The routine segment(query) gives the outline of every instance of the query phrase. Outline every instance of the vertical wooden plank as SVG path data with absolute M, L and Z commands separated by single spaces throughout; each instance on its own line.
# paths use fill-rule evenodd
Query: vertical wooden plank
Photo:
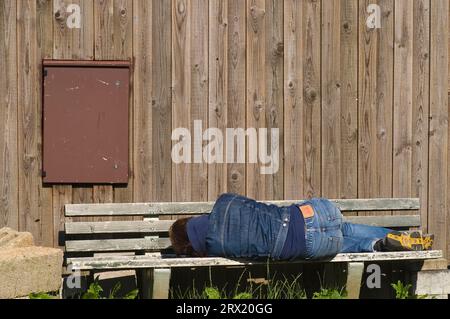
M 190 5 L 190 0 L 173 0 L 172 17 L 172 85 L 173 89 L 172 104 L 172 129 L 181 128 L 185 128 L 190 129 L 191 113 L 191 103 L 189 95 L 191 84 L 191 69 L 190 28 L 191 12 L 189 11 Z M 172 167 L 172 201 L 189 201 L 192 193 L 191 184 L 191 173 L 190 164 L 181 163 L 177 164 L 174 163 Z M 190 143 L 188 136 L 183 136 L 181 140 L 184 143 Z M 181 141 L 174 141 L 173 144 L 179 143 Z
M 284 97 L 283 83 L 284 73 L 283 63 L 284 57 L 283 15 L 284 6 L 283 1 L 273 0 L 266 0 L 265 45 L 265 74 L 266 72 L 265 83 L 266 102 L 265 109 L 265 122 L 263 127 L 267 128 L 267 154 L 270 158 L 270 163 L 261 165 L 267 167 L 271 164 L 273 172 L 269 172 L 265 177 L 266 190 L 265 199 L 284 199 L 284 145 L 283 141 L 284 127 L 284 123 L 283 119 L 284 109 L 283 101 Z M 278 129 L 279 133 L 278 139 L 272 141 L 272 129 Z M 263 138 L 260 134 L 259 139 Z
M 266 15 L 271 13 L 266 12 L 265 0 L 247 0 L 247 128 L 254 129 L 264 128 L 266 121 L 267 104 L 265 86 L 266 81 L 265 66 L 267 62 L 265 53 L 266 49 L 266 44 L 265 40 L 266 32 Z M 247 196 L 260 200 L 266 199 L 266 183 L 265 176 L 261 174 L 260 170 L 261 166 L 257 163 L 250 163 L 250 158 L 254 156 L 257 162 L 259 156 L 255 156 L 254 152 L 259 150 L 259 145 L 254 145 L 257 141 L 249 142 L 247 149 L 246 191 Z
M 95 51 L 94 55 L 96 60 L 124 60 L 131 59 L 132 53 L 132 4 L 130 0 L 100 0 L 94 2 L 94 17 L 95 33 L 94 37 L 95 43 Z M 114 201 L 114 189 L 112 185 L 94 185 L 93 192 L 94 202 L 109 202 Z M 118 192 L 121 201 L 129 201 L 132 197 L 132 183 L 129 183 L 128 187 L 118 187 Z
M 91 0 L 53 0 L 54 29 L 53 30 L 53 54 L 55 59 L 65 59 L 88 60 L 92 60 L 94 57 L 94 44 L 93 1 Z M 80 6 L 81 22 L 80 29 L 74 28 L 69 28 L 67 25 L 67 18 L 71 13 L 66 11 L 70 4 L 75 4 Z
M 447 217 L 447 223 L 449 223 L 450 217 L 450 196 L 447 196 L 447 212 L 448 210 Z M 448 146 L 447 160 L 448 162 L 448 156 L 450 156 L 450 125 L 448 125 L 448 138 L 447 142 Z M 450 192 L 450 169 L 448 170 L 447 187 L 447 193 Z M 447 46 L 450 48 L 450 8 L 448 17 L 449 21 L 448 23 L 449 33 L 449 37 Z M 450 93 L 448 96 L 448 107 L 449 117 L 450 115 Z M 449 72 L 449 78 L 450 76 L 450 58 L 446 58 L 449 60 L 449 69 L 447 69 L 448 74 Z M 450 244 L 450 239 L 447 238 L 447 248 Z M 449 87 L 449 94 L 450 92 L 450 85 Z M 448 255 L 450 253 L 447 253 L 447 257 Z M 449 54 L 450 56 L 450 52 L 449 50 Z
M 304 1 L 292 0 L 285 2 L 285 45 L 286 49 L 285 66 L 285 189 L 285 198 L 295 199 L 315 197 L 321 195 L 321 68 L 321 2 L 308 0 Z
M 208 166 L 208 200 L 214 200 L 222 193 L 226 192 L 227 188 L 227 174 L 226 155 L 230 150 L 226 149 L 225 137 L 228 120 L 228 110 L 227 106 L 228 100 L 228 35 L 228 0 L 213 0 L 209 2 L 209 111 L 209 122 L 208 124 L 210 128 L 218 128 L 222 131 L 224 139 L 220 145 L 224 151 L 222 160 L 218 163 L 213 163 Z
M 115 0 L 99 0 L 94 2 L 94 53 L 95 59 L 114 59 L 118 50 L 120 50 L 120 42 L 116 41 L 115 42 L 114 10 Z
M 172 2 L 168 0 L 161 1 L 155 0 L 150 2 L 142 0 L 134 2 L 134 14 L 133 51 L 136 68 L 134 74 L 135 91 L 134 98 L 135 113 L 134 118 L 135 127 L 134 136 L 135 171 L 134 202 L 157 201 L 172 201 L 172 178 L 171 139 L 172 100 L 171 96 L 172 74 L 172 46 L 171 42 L 172 24 Z
M 188 5 L 191 16 L 189 22 L 191 23 L 189 36 L 191 53 L 190 54 L 191 71 L 190 76 L 190 90 L 188 94 L 190 101 L 190 122 L 192 141 L 192 146 L 194 146 L 195 133 L 193 127 L 195 121 L 202 121 L 203 130 L 213 126 L 209 126 L 208 121 L 208 61 L 208 42 L 209 24 L 208 20 L 209 8 L 209 0 L 189 0 Z M 208 165 L 203 161 L 200 163 L 195 163 L 195 157 L 191 167 L 191 179 L 190 183 L 191 191 L 190 201 L 206 201 L 208 198 Z
M 107 59 L 114 59 L 117 53 L 121 48 L 120 42 L 114 41 L 115 35 L 114 11 L 115 11 L 114 5 L 115 0 L 100 0 L 94 2 L 94 56 L 96 60 Z M 93 185 L 93 201 L 97 203 L 113 202 L 113 185 Z
M 8 0 L 0 2 L 0 69 L 4 71 L 0 75 L 0 99 L 2 107 L 0 107 L 0 123 L 2 123 L 0 131 L 0 228 L 6 226 L 17 230 L 19 226 L 18 205 L 17 197 L 18 189 L 17 145 L 17 63 L 16 40 L 17 35 L 16 24 L 16 1 L 12 0 Z
M 42 39 L 41 34 L 51 34 L 52 25 L 51 20 L 38 18 L 37 14 L 47 10 L 48 3 L 31 1 L 19 1 L 17 5 L 17 44 L 18 66 L 18 92 L 22 93 L 18 95 L 18 129 L 19 177 L 19 230 L 32 232 L 38 245 L 53 246 L 53 223 L 51 214 L 52 210 L 52 195 L 51 188 L 42 187 L 41 172 L 41 147 L 42 143 L 41 128 L 41 89 L 42 75 L 40 62 L 42 58 L 51 57 L 52 52 L 44 52 L 49 48 L 43 43 L 38 43 L 38 39 Z M 47 13 L 46 18 L 52 18 Z
M 146 0 L 133 1 L 133 59 L 136 67 L 133 73 L 134 79 L 134 93 L 133 97 L 134 113 L 133 115 L 134 119 L 134 187 L 133 202 L 142 202 L 151 201 L 153 189 L 152 184 L 153 171 L 151 161 L 153 137 L 152 132 L 152 122 L 151 91 L 147 89 L 152 86 L 152 35 L 153 31 L 152 26 L 152 7 Z
M 428 142 L 429 94 L 430 84 L 429 80 L 430 64 L 430 0 L 420 0 L 414 2 L 413 15 L 414 22 L 413 43 L 413 87 L 412 92 L 413 96 L 412 119 L 413 132 L 412 149 L 412 196 L 420 198 L 421 206 L 421 222 L 423 230 L 427 232 L 427 223 L 428 193 L 427 189 L 428 181 Z
M 115 14 L 114 21 L 114 43 L 120 42 L 120 45 L 114 45 L 115 49 L 114 58 L 120 60 L 125 60 L 132 59 L 133 41 L 133 7 L 132 0 L 115 0 L 114 5 Z M 133 112 L 133 80 L 130 74 L 129 116 L 129 148 L 128 152 L 129 156 L 129 177 L 127 185 L 114 186 L 114 192 L 113 201 L 120 203 L 131 202 L 133 201 L 133 173 L 134 169 L 133 164 L 133 133 L 134 129 Z M 130 73 L 131 75 L 133 70 L 132 69 Z
M 413 2 L 406 0 L 395 0 L 394 53 L 394 96 L 393 129 L 393 197 L 412 197 L 412 159 L 413 127 L 412 123 L 413 109 L 413 22 Z
M 285 105 L 284 112 L 284 142 L 285 154 L 284 171 L 285 179 L 284 183 L 285 195 L 285 199 L 300 199 L 304 193 L 304 171 L 303 167 L 304 159 L 305 141 L 303 137 L 304 126 L 303 125 L 304 112 L 303 103 L 303 78 L 302 74 L 303 60 L 303 10 L 302 6 L 303 0 L 290 0 L 285 1 L 284 14 L 284 44 L 285 48 L 284 69 L 285 67 L 284 75 L 285 79 L 284 88 L 284 101 Z
M 53 56 L 53 40 L 52 36 L 53 28 L 53 15 L 52 17 L 53 6 L 51 0 L 42 0 L 36 2 L 37 32 L 37 61 L 34 62 L 37 68 L 38 82 L 35 83 L 36 90 L 35 91 L 37 103 L 37 122 L 38 124 L 36 129 L 38 162 L 38 173 L 40 177 L 37 184 L 38 190 L 40 216 L 40 236 L 42 245 L 51 246 L 56 245 L 57 238 L 54 237 L 54 228 L 52 194 L 53 193 L 52 186 L 46 185 L 42 183 L 42 120 L 42 111 L 43 107 L 42 102 L 42 81 L 43 77 L 42 70 L 42 59 L 51 59 Z
M 358 156 L 358 0 L 340 1 L 341 9 L 341 19 L 340 23 L 341 37 L 340 51 L 341 49 L 340 64 L 341 73 L 340 86 L 341 129 L 340 136 L 341 141 L 340 168 L 340 192 L 339 196 L 342 198 L 357 198 L 358 194 L 358 182 L 357 178 Z
M 54 18 L 53 39 L 53 58 L 58 59 L 92 60 L 94 57 L 94 32 L 92 32 L 94 27 L 93 8 L 93 2 L 89 0 L 53 0 L 53 14 Z M 64 205 L 71 203 L 92 203 L 93 187 L 89 185 L 78 185 L 74 187 L 71 185 L 53 185 L 53 216 L 55 245 L 58 244 L 59 233 L 64 230 L 64 223 L 66 220 L 64 216 Z M 81 23 L 80 28 L 69 28 L 67 25 L 67 18 L 70 13 L 66 10 L 70 4 L 75 4 L 80 6 L 81 14 Z
M 360 51 L 359 64 L 359 152 L 358 175 L 358 196 L 362 198 L 392 197 L 392 127 L 393 85 L 393 25 L 394 15 L 393 8 L 394 2 L 389 0 L 374 1 L 370 0 L 362 0 L 360 4 L 360 19 L 359 42 Z M 369 5 L 374 3 L 379 5 L 381 9 L 381 29 L 370 28 L 365 24 L 368 16 L 367 9 Z
M 448 165 L 448 90 L 447 86 L 448 70 L 448 31 L 449 25 L 448 20 L 449 2 L 444 0 L 434 0 L 430 2 L 431 14 L 431 35 L 430 48 L 431 52 L 430 71 L 430 107 L 429 138 L 429 187 L 428 228 L 430 232 L 435 234 L 436 238 L 435 245 L 435 249 L 442 249 L 447 252 L 448 247 L 447 238 L 448 227 L 447 218 L 448 213 L 447 209 L 448 187 L 447 183 Z
M 156 201 L 172 201 L 172 161 L 171 157 L 172 101 L 172 94 L 171 90 L 172 80 L 172 0 L 154 0 L 150 2 L 141 0 L 133 2 L 134 21 L 133 34 L 133 54 L 136 67 L 134 75 L 135 86 L 134 95 L 134 144 L 134 202 Z
M 241 0 L 228 0 L 228 61 L 227 65 L 228 67 L 227 74 L 228 78 L 227 107 L 227 119 L 228 127 L 233 128 L 246 128 L 246 2 Z M 237 162 L 227 165 L 227 191 L 235 193 L 245 195 L 246 183 L 245 177 L 246 175 L 246 164 Z M 235 146 L 235 155 L 238 149 Z
M 152 152 L 153 158 L 153 199 L 160 201 L 171 201 L 171 195 L 172 181 L 171 176 L 172 170 L 171 147 L 171 134 L 172 100 L 171 96 L 172 74 L 171 38 L 172 28 L 171 18 L 172 8 L 171 0 L 153 0 L 152 5 L 152 30 L 158 30 L 158 32 L 152 32 L 152 54 L 153 58 L 152 69 L 152 122 L 153 134 L 152 132 L 153 146 Z
M 303 5 L 303 39 L 304 43 L 303 52 L 303 78 L 304 120 L 303 118 L 304 133 L 303 138 L 305 142 L 303 171 L 304 169 L 304 181 L 303 198 L 308 198 L 321 195 L 321 131 L 320 127 L 321 123 L 321 91 L 320 74 L 321 18 L 321 2 L 313 0 L 306 0 Z
M 322 64 L 321 68 L 322 72 L 322 158 L 322 195 L 332 198 L 339 198 L 341 192 L 340 188 L 341 184 L 341 142 L 341 68 L 340 62 L 341 58 L 340 50 L 341 40 L 341 31 L 340 26 L 341 8 L 339 0 L 323 1 L 322 8 Z

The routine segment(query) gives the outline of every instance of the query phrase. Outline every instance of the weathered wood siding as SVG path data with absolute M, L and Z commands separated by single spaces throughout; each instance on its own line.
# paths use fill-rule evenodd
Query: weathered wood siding
M 40 245 L 56 245 L 64 222 L 63 205 L 67 203 L 182 201 L 212 201 L 222 192 L 231 191 L 267 200 L 292 199 L 320 196 L 335 198 L 421 197 L 423 226 L 437 235 L 437 248 L 450 249 L 449 229 L 450 205 L 448 71 L 449 0 L 201 0 L 2 0 L 0 4 L 0 180 L 0 224 L 32 232 Z M 41 177 L 41 62 L 43 58 L 68 59 L 132 59 L 134 63 L 130 101 L 130 148 L 131 176 L 127 187 L 72 185 L 43 187 Z M 280 169 L 275 175 L 260 175 L 261 164 L 173 164 L 171 132 L 178 127 L 194 128 L 194 120 L 201 120 L 204 128 L 280 128 L 280 142 L 267 145 L 268 149 L 280 151 Z M 66 24 L 68 4 L 81 5 L 81 29 L 71 29 Z M 366 27 L 369 4 L 378 4 L 382 9 L 380 30 Z

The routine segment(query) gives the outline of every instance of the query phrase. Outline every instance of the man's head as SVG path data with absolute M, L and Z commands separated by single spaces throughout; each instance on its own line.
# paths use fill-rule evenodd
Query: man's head
M 177 255 L 183 255 L 192 256 L 196 255 L 188 236 L 187 229 L 187 223 L 192 218 L 184 218 L 176 220 L 169 230 L 169 235 L 173 250 L 174 250 Z

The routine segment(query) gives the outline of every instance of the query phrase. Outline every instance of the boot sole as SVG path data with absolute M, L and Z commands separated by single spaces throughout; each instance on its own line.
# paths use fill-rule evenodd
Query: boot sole
M 424 251 L 424 243 L 422 235 L 419 231 L 414 231 L 410 233 L 399 232 L 395 231 L 387 235 L 387 243 L 392 250 L 399 251 Z

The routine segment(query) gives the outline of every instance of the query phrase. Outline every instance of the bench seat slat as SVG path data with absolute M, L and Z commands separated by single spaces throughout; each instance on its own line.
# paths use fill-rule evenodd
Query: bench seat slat
M 157 251 L 168 248 L 170 246 L 170 242 L 169 238 L 139 238 L 137 239 L 116 239 L 94 240 L 80 240 L 66 241 L 66 252 L 101 252 L 124 251 Z
M 158 258 L 146 256 L 132 256 L 128 257 L 122 256 L 116 257 L 106 257 L 69 258 L 67 263 L 72 265 L 72 270 L 102 270 L 155 268 L 190 267 L 229 266 L 243 266 L 261 264 L 266 264 L 268 261 L 243 260 L 236 259 L 236 260 L 224 258 Z M 383 261 L 408 260 L 414 260 L 435 259 L 442 258 L 443 254 L 442 251 L 438 250 L 434 251 L 406 252 L 357 253 L 347 254 L 340 254 L 328 262 L 360 262 Z M 290 263 L 307 263 L 312 261 L 298 260 Z
M 65 231 L 67 235 L 86 234 L 111 234 L 115 233 L 119 234 L 130 233 L 156 233 L 167 232 L 174 221 L 172 220 L 152 220 L 148 221 L 119 221 L 97 222 L 69 222 L 65 223 Z M 420 227 L 420 215 L 387 215 L 385 216 L 345 216 L 346 221 L 358 224 L 362 224 L 385 227 Z
M 203 214 L 210 212 L 215 202 L 181 203 L 173 203 L 132 203 L 122 204 L 118 203 L 96 204 L 69 204 L 65 205 L 65 215 L 69 217 L 92 216 L 140 216 L 163 215 Z M 420 209 L 420 203 L 418 198 L 389 198 L 385 199 L 345 199 L 331 200 L 343 211 L 374 211 L 397 210 L 416 210 Z M 301 202 L 301 199 L 296 201 L 268 201 L 267 203 L 283 206 L 292 205 L 290 204 Z

